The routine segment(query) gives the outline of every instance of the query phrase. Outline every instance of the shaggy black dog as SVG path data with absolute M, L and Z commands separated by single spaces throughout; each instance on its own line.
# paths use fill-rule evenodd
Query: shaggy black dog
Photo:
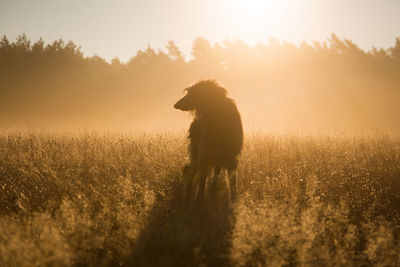
M 226 169 L 229 174 L 229 181 L 232 201 L 236 198 L 236 170 L 238 162 L 238 157 L 241 151 L 243 142 L 243 132 L 240 114 L 233 99 L 227 97 L 227 90 L 219 85 L 216 81 L 208 80 L 203 80 L 192 86 L 185 89 L 186 95 L 175 104 L 174 108 L 184 111 L 190 111 L 194 113 L 194 119 L 190 127 L 188 137 L 190 141 L 189 149 L 191 162 L 183 168 L 183 173 L 187 180 L 187 189 L 190 194 L 193 189 L 193 179 L 198 172 L 200 176 L 200 181 L 198 199 L 201 200 L 204 198 L 206 178 L 213 169 L 214 173 L 213 185 L 214 185 L 222 169 Z

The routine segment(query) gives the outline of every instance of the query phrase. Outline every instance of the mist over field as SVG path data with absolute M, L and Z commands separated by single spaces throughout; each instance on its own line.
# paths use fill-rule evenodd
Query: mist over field
M 297 131 L 357 131 L 382 129 L 391 130 L 399 128 L 400 90 L 400 39 L 395 39 L 392 48 L 363 51 L 351 40 L 338 38 L 334 33 L 325 42 L 303 43 L 298 46 L 272 38 L 267 42 L 251 46 L 238 39 L 225 41 L 221 43 L 211 43 L 203 38 L 197 38 L 192 43 L 191 57 L 184 57 L 178 46 L 171 40 L 164 48 L 154 48 L 149 45 L 147 49 L 138 51 L 128 62 L 122 62 L 116 57 L 110 63 L 98 56 L 84 57 L 78 44 L 61 40 L 31 40 L 23 34 L 13 41 L 4 36 L 0 42 L 0 127 L 25 130 L 31 127 L 40 130 L 106 129 L 138 131 L 153 130 L 183 130 L 188 123 L 188 116 L 174 110 L 172 106 L 183 93 L 183 89 L 202 79 L 215 79 L 228 89 L 229 95 L 236 100 L 244 122 L 245 130 L 274 132 Z
M 0 40 L 0 266 L 400 266 L 400 38 L 395 38 L 399 4 L 395 1 L 363 2 L 273 0 L 167 1 L 121 1 L 112 5 L 107 1 L 5 1 L 0 1 L 0 33 L 6 33 Z M 307 41 L 289 42 L 281 38 L 257 39 L 274 32 L 295 40 L 304 35 Z M 325 41 L 309 41 L 329 29 L 340 29 L 338 35 L 332 33 Z M 360 43 L 340 37 L 348 29 Z M 55 34 L 77 37 L 73 40 L 49 38 Z M 364 49 L 375 36 L 378 48 Z M 156 40 L 143 49 L 136 50 L 144 40 Z M 244 38 L 229 37 L 220 42 L 223 34 L 236 33 Z M 127 50 L 132 52 L 122 60 L 109 54 L 126 55 Z M 166 34 L 171 34 L 171 40 L 159 46 Z M 393 43 L 382 48 L 389 36 L 393 36 Z M 90 55 L 101 46 L 105 54 Z M 41 32 L 45 38 L 36 38 Z

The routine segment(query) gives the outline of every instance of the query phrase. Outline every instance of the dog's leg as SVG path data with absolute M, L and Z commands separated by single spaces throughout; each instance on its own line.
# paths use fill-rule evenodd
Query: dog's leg
M 193 194 L 193 179 L 197 172 L 197 166 L 193 164 L 188 164 L 184 166 L 183 171 L 184 181 L 186 189 L 185 191 L 186 191 L 187 198 L 191 198 Z
M 236 169 L 232 169 L 228 171 L 229 175 L 229 180 L 231 196 L 231 202 L 235 202 L 237 197 L 236 185 L 237 181 L 236 173 Z
M 206 179 L 208 172 L 208 168 L 206 167 L 204 167 L 200 169 L 200 180 L 198 196 L 198 201 L 199 203 L 203 201 L 204 199 L 205 193 L 205 189 Z
M 214 197 L 216 195 L 217 191 L 217 185 L 220 173 L 221 173 L 221 167 L 215 167 L 214 170 L 213 181 L 212 179 L 210 191 L 212 197 Z

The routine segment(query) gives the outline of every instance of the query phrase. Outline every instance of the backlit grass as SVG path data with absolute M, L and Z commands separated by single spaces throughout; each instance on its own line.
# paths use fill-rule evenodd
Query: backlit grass
M 221 178 L 216 196 L 208 195 L 201 205 L 183 198 L 181 168 L 187 162 L 186 143 L 184 135 L 166 134 L 141 135 L 92 133 L 70 134 L 36 134 L 2 133 L 0 139 L 0 266 L 43 265 L 59 266 L 72 265 L 202 266 L 324 265 L 400 265 L 400 137 L 387 135 L 363 136 L 279 136 L 259 135 L 247 136 L 238 171 L 238 201 L 230 204 L 227 183 Z

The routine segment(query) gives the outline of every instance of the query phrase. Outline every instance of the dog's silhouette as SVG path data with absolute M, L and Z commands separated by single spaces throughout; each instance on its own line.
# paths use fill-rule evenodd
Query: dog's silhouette
M 193 179 L 198 172 L 200 179 L 198 198 L 200 200 L 204 199 L 206 178 L 214 170 L 213 186 L 214 185 L 222 169 L 227 169 L 229 176 L 229 180 L 231 195 L 231 200 L 235 200 L 236 196 L 236 170 L 238 162 L 238 157 L 241 151 L 243 143 L 243 131 L 240 114 L 233 99 L 227 97 L 227 90 L 221 86 L 216 81 L 210 80 L 202 80 L 194 85 L 185 89 L 186 95 L 175 104 L 174 108 L 184 111 L 190 111 L 194 113 L 194 119 L 190 126 L 188 137 L 190 141 L 189 149 L 190 157 L 190 163 L 183 168 L 183 172 L 186 179 L 187 190 L 191 195 L 193 188 Z

